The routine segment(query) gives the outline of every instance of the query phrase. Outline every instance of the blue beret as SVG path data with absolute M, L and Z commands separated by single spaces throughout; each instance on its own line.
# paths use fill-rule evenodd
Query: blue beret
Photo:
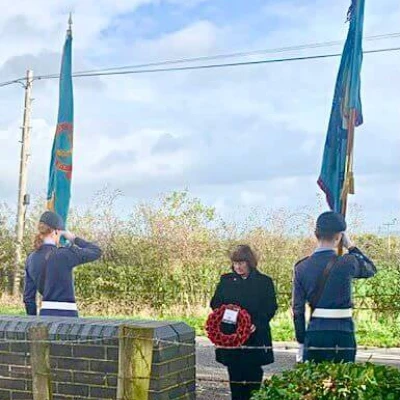
M 322 233 L 329 233 L 327 234 L 343 232 L 347 229 L 347 225 L 345 219 L 342 214 L 330 211 L 322 214 L 318 217 L 316 224 L 316 228 L 317 232 Z
M 51 228 L 55 230 L 63 230 L 64 228 L 64 224 L 62 219 L 59 215 L 55 213 L 50 211 L 47 211 L 42 214 L 39 221 L 47 225 Z

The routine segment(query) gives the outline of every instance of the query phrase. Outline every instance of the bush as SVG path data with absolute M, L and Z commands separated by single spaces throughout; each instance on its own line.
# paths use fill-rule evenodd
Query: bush
M 354 400 L 400 400 L 400 370 L 393 367 L 380 366 L 369 363 L 361 364 L 337 364 L 327 363 L 317 364 L 308 363 L 300 364 L 293 370 L 285 371 L 281 376 L 274 376 L 265 382 L 261 390 L 253 395 L 252 400 L 339 400 L 343 399 Z
M 131 315 L 145 309 L 160 315 L 201 315 L 209 311 L 209 302 L 221 274 L 230 270 L 227 252 L 234 244 L 240 242 L 249 243 L 260 255 L 259 269 L 273 278 L 276 287 L 280 311 L 287 311 L 290 306 L 293 266 L 296 261 L 310 253 L 316 243 L 312 233 L 316 211 L 290 213 L 286 210 L 257 210 L 240 224 L 228 223 L 216 214 L 214 208 L 205 205 L 185 191 L 162 196 L 159 202 L 134 206 L 129 216 L 123 217 L 118 209 L 118 193 L 97 193 L 95 202 L 85 210 L 71 210 L 67 227 L 82 237 L 98 242 L 103 250 L 102 260 L 92 265 L 87 265 L 77 268 L 75 274 L 76 292 L 80 310 L 85 313 L 120 314 Z M 378 321 L 384 319 L 388 326 L 394 326 L 400 315 L 400 237 L 386 238 L 366 234 L 356 238 L 356 242 L 376 262 L 379 272 L 376 278 L 360 281 L 355 285 L 354 298 L 357 320 L 366 309 Z M 0 294 L 10 285 L 9 273 L 12 269 L 14 257 L 14 215 L 7 206 L 0 204 Z M 39 201 L 38 206 L 30 209 L 25 227 L 24 256 L 32 250 L 32 240 L 44 201 Z

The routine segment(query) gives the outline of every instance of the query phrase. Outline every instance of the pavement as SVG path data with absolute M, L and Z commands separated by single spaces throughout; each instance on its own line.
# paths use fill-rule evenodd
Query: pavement
M 204 337 L 198 337 L 196 341 L 196 358 L 197 380 L 197 400 L 230 400 L 228 380 L 228 376 L 225 367 L 215 361 L 215 355 L 214 348 L 210 341 Z M 297 343 L 293 342 L 276 342 L 273 344 L 274 348 L 275 363 L 264 367 L 264 376 L 265 378 L 274 374 L 280 373 L 284 370 L 295 367 L 295 359 L 297 351 Z M 357 356 L 357 361 L 362 362 L 368 361 L 379 364 L 394 366 L 400 368 L 400 348 L 387 348 L 383 349 L 373 348 L 364 348 L 360 346 Z

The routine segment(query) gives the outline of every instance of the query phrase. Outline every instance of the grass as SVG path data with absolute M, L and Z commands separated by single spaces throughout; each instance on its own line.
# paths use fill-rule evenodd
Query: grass
M 21 307 L 15 306 L 8 306 L 10 305 L 5 306 L 1 305 L 0 308 L 0 314 L 3 315 L 10 315 L 21 316 L 25 315 L 25 311 Z
M 388 322 L 384 319 L 376 319 L 365 315 L 357 319 L 357 343 L 362 346 L 377 347 L 400 347 L 400 318 L 396 321 Z M 273 340 L 279 342 L 295 341 L 293 325 L 292 321 L 288 313 L 279 313 L 271 322 L 271 327 Z M 206 316 L 194 317 L 184 317 L 170 316 L 163 319 L 176 319 L 181 320 L 195 329 L 198 336 L 205 336 L 204 327 Z
M 357 343 L 362 346 L 381 347 L 400 347 L 400 318 L 376 318 L 366 311 L 356 316 L 357 336 Z M 174 320 L 184 322 L 195 329 L 197 336 L 205 336 L 204 327 L 207 316 L 206 314 L 190 316 L 181 316 L 178 314 L 166 314 L 162 316 L 158 316 L 148 313 L 137 315 L 100 315 L 97 313 L 82 314 L 82 316 L 91 317 L 96 317 L 103 316 L 107 318 L 138 319 Z M 294 332 L 290 312 L 280 312 L 271 322 L 272 335 L 274 341 L 295 341 Z M 3 303 L 0 307 L 0 315 L 25 315 L 24 309 L 17 305 L 10 304 L 4 305 Z

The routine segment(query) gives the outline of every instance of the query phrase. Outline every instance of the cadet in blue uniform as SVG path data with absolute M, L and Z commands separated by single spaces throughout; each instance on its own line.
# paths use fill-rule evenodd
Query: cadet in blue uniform
M 340 214 L 332 212 L 327 212 L 320 215 L 317 221 L 315 233 L 318 240 L 318 246 L 313 254 L 297 263 L 294 270 L 294 277 L 292 303 L 296 336 L 299 346 L 298 361 L 312 360 L 316 362 L 327 360 L 335 362 L 354 362 L 356 354 L 356 344 L 352 314 L 352 279 L 357 278 L 370 278 L 376 274 L 376 269 L 374 265 L 358 248 L 353 245 L 345 232 L 346 224 L 344 217 Z M 305 309 L 306 302 L 310 304 L 312 313 L 306 332 Z M 337 256 L 336 249 L 341 242 L 348 251 L 344 256 Z M 348 348 L 344 350 L 328 350 L 325 348 L 333 348 L 337 347 Z
M 97 260 L 102 255 L 99 246 L 74 236 L 72 233 L 64 231 L 63 221 L 60 216 L 52 212 L 47 211 L 41 216 L 35 241 L 35 251 L 29 255 L 26 262 L 25 275 L 24 304 L 28 315 L 37 315 L 36 295 L 38 291 L 42 296 L 41 316 L 64 316 L 77 317 L 78 313 L 75 301 L 73 277 L 73 268 L 79 265 Z M 60 240 L 62 236 L 71 243 L 66 247 L 58 247 Z

